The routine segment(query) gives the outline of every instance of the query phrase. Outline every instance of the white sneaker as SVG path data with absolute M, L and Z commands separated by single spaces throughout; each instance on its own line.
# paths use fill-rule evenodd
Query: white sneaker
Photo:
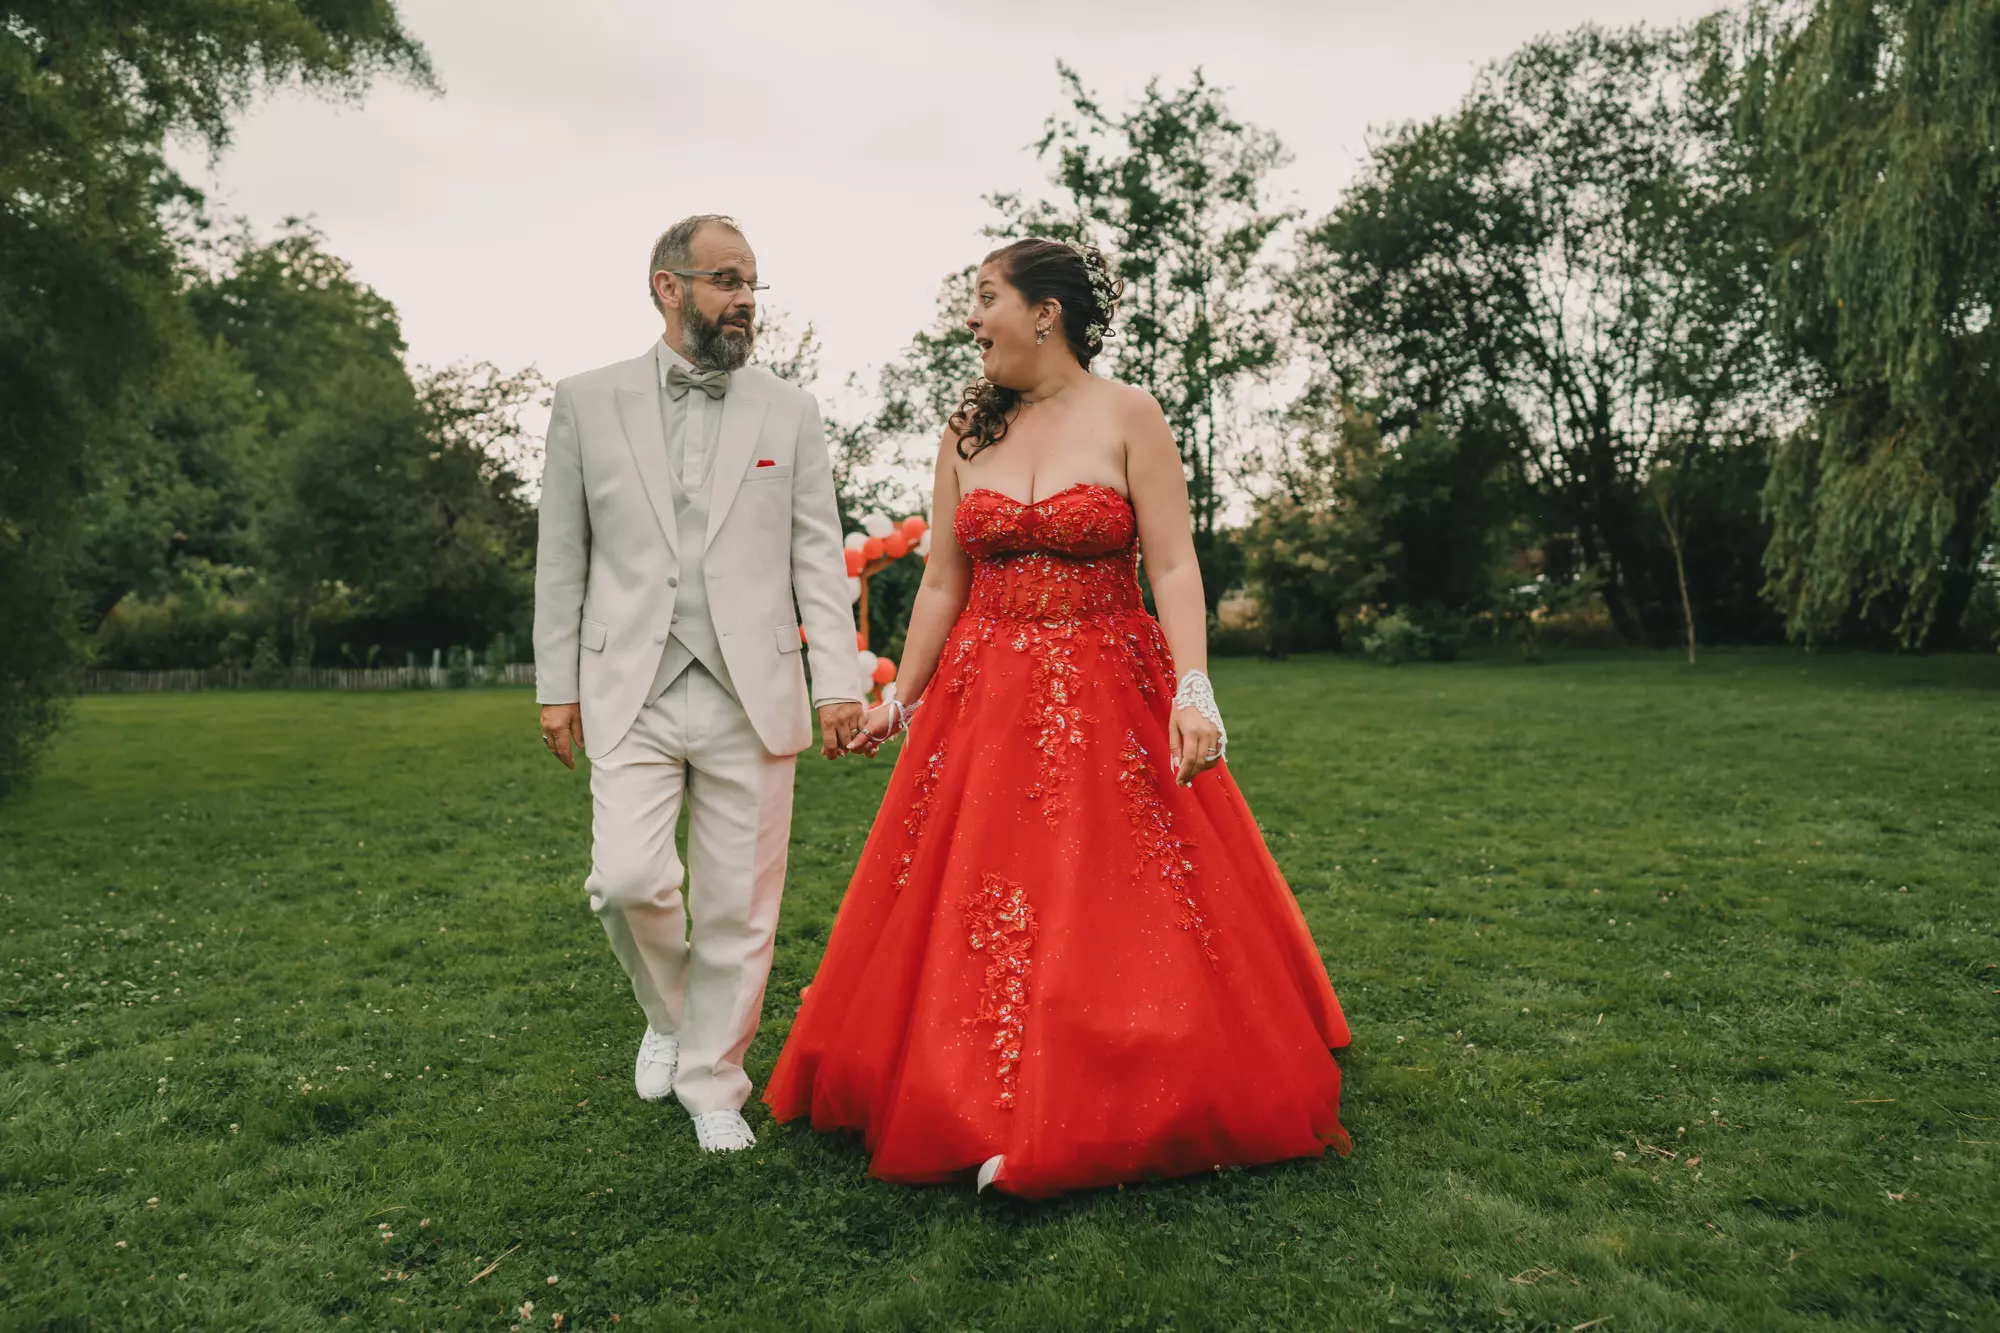
M 650 1101 L 663 1100 L 671 1093 L 678 1068 L 679 1046 L 677 1035 L 658 1033 L 649 1027 L 642 1040 L 635 1067 L 635 1088 L 640 1099 Z
M 755 1136 L 739 1111 L 735 1107 L 695 1114 L 693 1118 L 700 1147 L 706 1152 L 724 1152 L 744 1150 L 756 1146 Z
M 995 1155 L 984 1162 L 979 1169 L 976 1180 L 976 1193 L 984 1192 L 996 1179 L 1004 1159 L 1002 1155 Z

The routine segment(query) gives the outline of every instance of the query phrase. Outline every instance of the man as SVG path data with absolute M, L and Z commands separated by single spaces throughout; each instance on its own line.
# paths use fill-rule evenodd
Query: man
M 732 219 L 706 214 L 675 223 L 654 245 L 649 282 L 665 335 L 641 357 L 559 382 L 548 432 L 536 577 L 535 658 L 544 745 L 569 768 L 589 737 L 594 861 L 585 887 L 649 1024 L 635 1064 L 635 1088 L 648 1101 L 678 1093 L 705 1151 L 743 1150 L 756 1142 L 740 1111 L 751 1090 L 742 1062 L 758 1024 L 785 874 L 796 754 L 810 743 L 809 696 L 818 710 L 824 756 L 837 758 L 862 726 L 865 689 L 858 666 L 833 481 L 814 397 L 747 363 L 755 337 L 757 259 Z M 694 915 L 691 935 L 674 835 L 682 802 L 689 811 L 688 859 Z M 810 697 L 801 656 L 801 619 L 814 651 Z

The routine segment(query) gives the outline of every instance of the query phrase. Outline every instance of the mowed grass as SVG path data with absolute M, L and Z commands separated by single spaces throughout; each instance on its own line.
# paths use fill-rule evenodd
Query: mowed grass
M 752 1117 L 761 1145 L 733 1159 L 701 1156 L 684 1113 L 633 1098 L 629 1062 L 643 1024 L 585 902 L 587 788 L 540 753 L 526 692 L 128 697 L 85 700 L 38 787 L 1 807 L 0 1319 L 13 1328 L 552 1328 L 912 1329 L 1899 1329 L 2000 1327 L 2000 1103 L 1994 1077 L 2000 1045 L 2000 662 L 1716 654 L 1695 671 L 1650 655 L 1385 669 L 1326 659 L 1219 664 L 1233 765 L 1307 914 L 1356 1033 L 1343 1062 L 1354 1156 L 1095 1192 L 1041 1204 L 870 1181 L 859 1145 Z M 889 767 L 803 760 L 787 910 L 752 1073 L 762 1080 L 818 957 Z

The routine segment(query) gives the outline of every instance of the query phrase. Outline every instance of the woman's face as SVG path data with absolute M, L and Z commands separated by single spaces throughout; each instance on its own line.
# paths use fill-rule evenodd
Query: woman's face
M 965 322 L 981 351 L 983 376 L 991 383 L 1007 388 L 1021 388 L 1033 382 L 1033 370 L 1042 350 L 1036 339 L 1038 327 L 1050 327 L 1050 333 L 1060 336 L 1054 325 L 1059 314 L 1053 301 L 1032 307 L 995 264 L 987 264 L 976 273 L 973 301 Z

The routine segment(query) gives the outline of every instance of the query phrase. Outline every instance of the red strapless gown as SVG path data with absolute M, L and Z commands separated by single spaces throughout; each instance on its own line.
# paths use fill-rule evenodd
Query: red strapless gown
M 1169 769 L 1166 736 L 1175 677 L 1163 635 L 1140 601 L 1134 514 L 1115 490 L 1078 485 L 1030 505 L 981 489 L 961 500 L 954 533 L 974 562 L 973 588 L 910 731 L 827 946 L 764 1097 L 777 1118 L 863 1133 L 876 1177 L 902 1182 L 964 1181 L 990 1156 L 1004 1156 L 995 1187 L 1023 1196 L 1350 1150 L 1338 1113 L 1340 1072 L 1329 1050 L 1347 1045 L 1350 1033 L 1303 917 L 1225 765 L 1178 788 Z

